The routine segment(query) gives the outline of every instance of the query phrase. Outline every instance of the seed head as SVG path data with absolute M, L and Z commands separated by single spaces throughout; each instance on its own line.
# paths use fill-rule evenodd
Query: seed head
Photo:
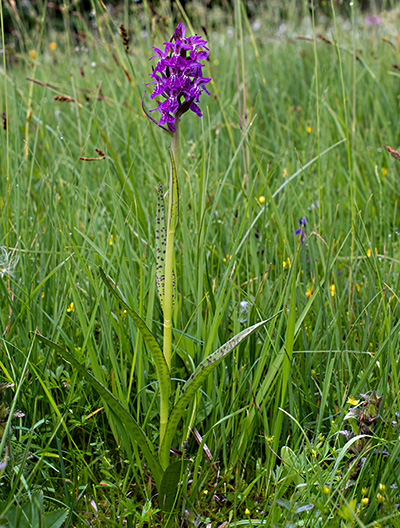
M 129 50 L 129 40 L 128 33 L 124 25 L 122 23 L 119 28 L 120 29 L 120 33 L 126 52 L 130 51 Z

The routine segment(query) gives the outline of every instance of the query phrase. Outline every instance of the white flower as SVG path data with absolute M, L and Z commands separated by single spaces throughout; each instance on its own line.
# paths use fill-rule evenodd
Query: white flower
M 0 275 L 2 278 L 6 274 L 13 276 L 12 271 L 16 266 L 19 260 L 19 256 L 14 254 L 15 250 L 11 250 L 8 254 L 6 248 L 0 246 Z

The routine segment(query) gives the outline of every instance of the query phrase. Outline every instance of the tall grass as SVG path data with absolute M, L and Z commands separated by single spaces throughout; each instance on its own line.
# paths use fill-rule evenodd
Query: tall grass
M 329 27 L 316 26 L 306 17 L 299 27 L 275 28 L 267 10 L 256 25 L 237 1 L 233 13 L 184 11 L 178 1 L 172 14 L 163 3 L 156 17 L 146 3 L 111 13 L 96 4 L 89 22 L 65 3 L 62 33 L 46 25 L 46 11 L 39 13 L 44 24 L 6 55 L 2 70 L 0 108 L 6 112 L 7 128 L 0 131 L 1 245 L 20 259 L 11 271 L 5 262 L 1 276 L 1 380 L 16 384 L 4 397 L 26 416 L 15 420 L 0 490 L 3 514 L 10 518 L 39 491 L 43 493 L 44 511 L 65 511 L 65 526 L 147 525 L 230 526 L 289 526 L 301 521 L 304 526 L 399 526 L 398 352 L 399 348 L 399 163 L 382 148 L 384 144 L 399 148 L 398 63 L 399 52 L 398 11 L 382 13 L 380 25 L 365 28 L 363 14 L 354 6 L 352 26 L 337 13 Z M 158 184 L 168 181 L 168 138 L 163 139 L 143 115 L 140 104 L 150 70 L 151 45 L 169 38 L 174 15 L 196 30 L 206 25 L 212 54 L 208 66 L 214 93 L 203 105 L 204 119 L 186 119 L 181 125 L 181 217 L 176 246 L 179 297 L 175 306 L 172 403 L 185 380 L 207 353 L 203 345 L 215 328 L 214 350 L 246 326 L 276 315 L 272 323 L 238 347 L 205 383 L 178 429 L 174 446 L 191 460 L 180 489 L 181 501 L 174 517 L 162 519 L 149 475 L 137 446 L 122 450 L 121 428 L 89 385 L 62 358 L 33 338 L 36 331 L 67 348 L 143 423 L 147 434 L 157 443 L 158 389 L 151 359 L 130 317 L 108 294 L 97 271 L 100 265 L 115 279 L 126 300 L 160 340 L 162 336 L 162 314 L 155 287 L 155 216 Z M 355 470 L 350 451 L 358 440 L 348 440 L 338 432 L 358 425 L 345 417 L 351 405 L 347 400 L 374 390 L 383 398 L 378 425 Z M 130 52 L 126 54 L 117 30 L 122 21 L 129 30 Z M 305 244 L 295 232 L 301 217 L 306 217 Z M 221 15 L 235 23 L 234 31 L 217 21 Z M 104 151 L 105 157 L 91 162 L 79 159 L 99 157 L 94 148 Z M 54 95 L 69 96 L 72 102 L 54 100 Z

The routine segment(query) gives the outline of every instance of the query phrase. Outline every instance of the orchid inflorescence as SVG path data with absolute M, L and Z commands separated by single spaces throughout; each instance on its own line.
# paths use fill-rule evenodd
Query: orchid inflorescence
M 164 51 L 154 47 L 157 63 L 150 75 L 154 88 L 151 98 L 158 102 L 157 110 L 162 114 L 158 122 L 143 108 L 148 118 L 171 135 L 168 206 L 165 212 L 165 196 L 160 183 L 158 193 L 155 238 L 156 246 L 156 285 L 163 314 L 163 333 L 162 346 L 140 315 L 128 305 L 120 294 L 116 283 L 100 268 L 101 279 L 124 311 L 130 316 L 141 335 L 151 356 L 157 380 L 157 390 L 159 394 L 159 425 L 158 450 L 151 436 L 147 436 L 144 428 L 124 405 L 70 353 L 63 347 L 39 334 L 37 338 L 59 352 L 65 360 L 74 366 L 102 397 L 125 431 L 123 437 L 127 440 L 130 451 L 132 440 L 139 446 L 157 486 L 160 506 L 164 512 L 171 512 L 176 506 L 177 490 L 182 480 L 183 461 L 170 461 L 171 449 L 183 418 L 186 441 L 196 416 L 197 394 L 203 383 L 213 371 L 239 344 L 270 320 L 264 320 L 242 330 L 212 352 L 221 319 L 217 317 L 212 323 L 202 353 L 202 359 L 198 365 L 193 364 L 190 375 L 179 391 L 175 392 L 173 372 L 174 334 L 174 301 L 176 297 L 175 248 L 174 239 L 179 219 L 179 128 L 181 115 L 190 110 L 199 116 L 203 115 L 197 104 L 203 91 L 210 94 L 204 86 L 212 80 L 203 76 L 203 61 L 209 57 L 208 42 L 198 35 L 185 38 L 186 28 L 179 22 L 170 41 L 164 44 Z M 226 274 L 221 285 L 222 290 L 227 289 L 231 275 Z M 128 35 L 120 29 L 126 46 Z M 74 311 L 72 302 L 66 311 Z M 189 412 L 191 401 L 193 411 Z
M 159 121 L 154 120 L 146 111 L 147 116 L 158 125 L 169 132 L 175 132 L 175 121 L 190 109 L 201 118 L 202 112 L 197 103 L 203 91 L 210 95 L 205 86 L 211 79 L 203 76 L 202 69 L 205 65 L 200 62 L 210 57 L 207 45 L 207 41 L 200 36 L 196 35 L 185 37 L 186 29 L 180 22 L 175 30 L 171 40 L 165 43 L 164 51 L 154 46 L 155 54 L 149 60 L 158 57 L 158 61 L 151 74 L 152 81 L 148 85 L 156 83 L 151 98 L 162 96 L 164 100 L 158 101 L 158 107 L 150 111 L 158 110 L 162 115 Z

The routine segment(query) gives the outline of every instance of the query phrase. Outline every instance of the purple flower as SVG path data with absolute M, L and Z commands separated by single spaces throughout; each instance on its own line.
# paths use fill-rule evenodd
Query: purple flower
M 147 116 L 164 129 L 170 132 L 175 132 L 174 122 L 190 109 L 201 118 L 202 113 L 198 104 L 202 91 L 210 95 L 205 86 L 211 79 L 203 76 L 202 70 L 204 66 L 201 62 L 209 57 L 209 51 L 206 40 L 197 35 L 185 38 L 186 28 L 180 22 L 174 32 L 171 41 L 164 43 L 164 50 L 154 47 L 155 54 L 150 60 L 157 57 L 158 61 L 150 75 L 152 81 L 148 85 L 155 84 L 151 98 L 162 97 L 161 101 L 157 99 L 158 107 L 150 111 L 159 111 L 161 116 L 158 122 L 144 110 Z
M 301 234 L 301 242 L 302 246 L 304 243 L 305 229 L 306 223 L 306 219 L 304 216 L 303 218 L 299 218 L 299 220 L 300 228 L 296 229 L 295 231 L 295 235 L 297 235 Z
M 373 14 L 369 15 L 368 14 L 365 18 L 365 22 L 366 26 L 380 25 L 382 22 L 382 18 L 377 15 Z

